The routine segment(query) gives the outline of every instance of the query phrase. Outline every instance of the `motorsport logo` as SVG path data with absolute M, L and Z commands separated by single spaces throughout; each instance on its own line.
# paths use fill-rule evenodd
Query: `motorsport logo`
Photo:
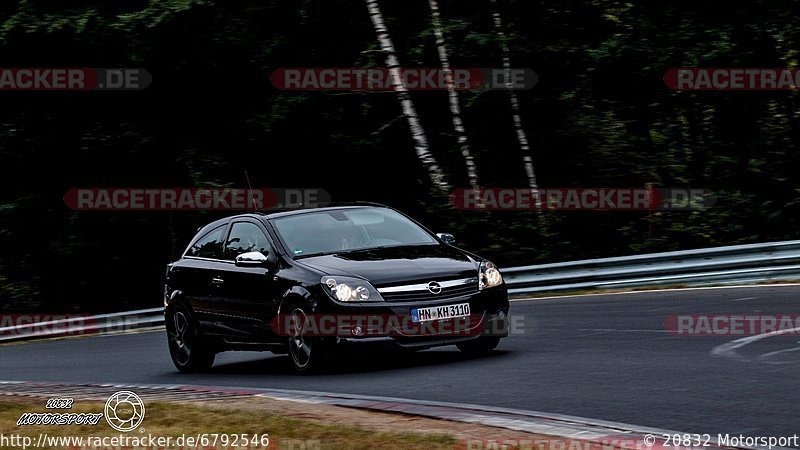
M 105 405 L 105 414 L 106 420 L 111 427 L 118 431 L 125 432 L 129 432 L 137 429 L 144 419 L 145 413 L 145 408 L 144 403 L 139 396 L 132 392 L 128 391 L 120 391 L 113 394 L 107 401 Z
M 105 404 L 103 413 L 48 412 L 44 413 L 36 413 L 28 412 L 21 415 L 17 422 L 17 426 L 62 426 L 77 425 L 96 426 L 104 416 L 109 426 L 120 432 L 131 432 L 140 426 L 145 416 L 145 405 L 141 398 L 135 393 L 128 391 L 118 391 L 110 396 Z M 52 398 L 47 401 L 45 408 L 49 410 L 56 410 L 67 411 L 72 409 L 74 401 L 72 398 Z

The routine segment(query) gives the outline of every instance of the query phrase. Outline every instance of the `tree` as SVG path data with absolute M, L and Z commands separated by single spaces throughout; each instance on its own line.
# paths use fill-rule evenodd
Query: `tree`
M 366 5 L 377 36 L 378 42 L 385 56 L 386 63 L 388 68 L 393 90 L 396 94 L 408 123 L 411 134 L 415 144 L 416 155 L 427 170 L 434 185 L 446 192 L 450 189 L 442 170 L 431 152 L 426 134 L 421 124 L 413 102 L 407 88 L 403 82 L 400 64 L 392 41 L 377 0 L 366 0 Z
M 473 189 L 478 190 L 480 185 L 475 162 L 471 152 L 468 137 L 462 120 L 461 107 L 459 97 L 457 93 L 443 30 L 438 2 L 437 0 L 429 0 L 434 35 L 435 35 L 439 59 L 446 78 L 450 109 L 454 131 L 456 132 L 459 147 L 466 166 L 469 183 Z
M 531 149 L 528 138 L 523 125 L 519 99 L 516 93 L 511 86 L 511 53 L 503 27 L 502 17 L 496 8 L 496 0 L 490 0 L 494 8 L 492 12 L 492 20 L 501 48 L 503 65 L 508 88 L 508 96 L 511 104 L 512 112 L 512 117 L 517 137 L 523 157 L 524 166 L 530 188 L 535 191 L 539 188 L 534 166 Z M 536 208 L 540 210 L 541 204 L 537 200 Z

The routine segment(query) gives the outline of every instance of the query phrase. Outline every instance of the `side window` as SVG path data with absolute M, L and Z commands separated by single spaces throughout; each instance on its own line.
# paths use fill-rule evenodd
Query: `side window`
M 260 252 L 266 255 L 270 252 L 270 245 L 268 240 L 263 231 L 255 224 L 248 222 L 238 222 L 233 224 L 232 228 L 225 246 L 225 258 L 229 260 L 233 260 L 240 254 L 251 252 Z
M 221 259 L 222 255 L 222 233 L 224 229 L 224 225 L 209 232 L 197 240 L 186 252 L 186 256 L 200 257 L 204 258 Z

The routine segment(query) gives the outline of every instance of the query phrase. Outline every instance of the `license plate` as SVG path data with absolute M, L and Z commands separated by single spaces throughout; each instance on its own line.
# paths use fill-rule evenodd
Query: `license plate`
M 470 316 L 470 307 L 469 303 L 463 303 L 461 304 L 413 309 L 411 311 L 412 318 L 412 322 L 416 323 L 464 317 Z

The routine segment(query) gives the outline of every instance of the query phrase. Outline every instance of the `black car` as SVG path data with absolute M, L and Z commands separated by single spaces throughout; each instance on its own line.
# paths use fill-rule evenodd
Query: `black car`
M 217 353 L 230 350 L 249 350 L 288 353 L 296 371 L 316 369 L 346 349 L 382 346 L 414 350 L 456 344 L 460 350 L 473 354 L 490 353 L 508 333 L 508 295 L 501 274 L 492 263 L 455 247 L 452 234 L 434 234 L 397 210 L 380 206 L 347 206 L 265 214 L 253 213 L 218 220 L 200 229 L 180 259 L 167 267 L 164 307 L 171 357 L 178 370 L 186 372 L 211 368 Z

